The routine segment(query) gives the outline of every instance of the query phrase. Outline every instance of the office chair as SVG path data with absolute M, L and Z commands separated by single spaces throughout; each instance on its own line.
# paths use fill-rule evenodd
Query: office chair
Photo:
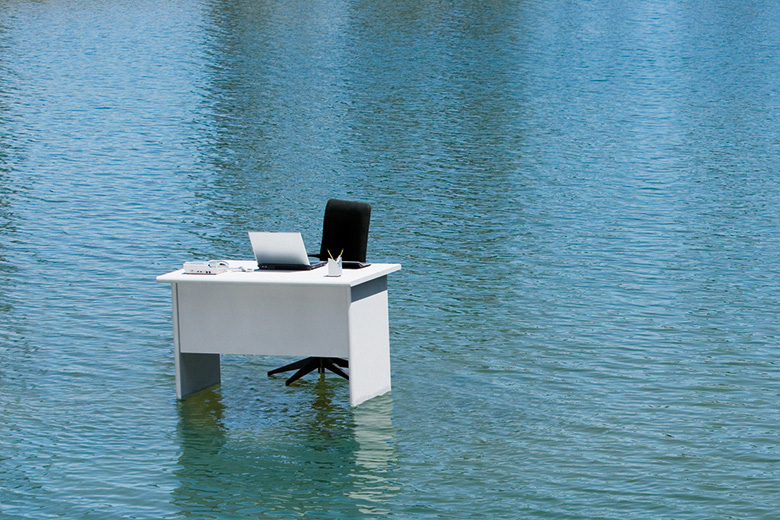
M 366 262 L 367 247 L 371 208 L 370 204 L 332 199 L 326 204 L 323 226 L 323 235 L 319 254 L 312 254 L 308 255 L 324 261 L 328 259 L 331 255 L 335 258 L 341 253 L 345 265 L 350 262 L 362 264 Z M 298 370 L 284 383 L 288 386 L 302 377 L 316 370 L 322 375 L 326 369 L 348 380 L 349 376 L 340 368 L 348 368 L 348 360 L 332 357 L 309 357 L 267 372 L 269 376 L 287 371 Z

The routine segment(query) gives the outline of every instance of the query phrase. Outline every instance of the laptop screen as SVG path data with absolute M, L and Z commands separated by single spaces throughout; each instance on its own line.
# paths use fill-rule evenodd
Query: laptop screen
M 287 266 L 291 268 L 309 268 L 310 264 L 301 233 L 295 232 L 249 232 L 249 237 L 256 260 L 260 268 Z

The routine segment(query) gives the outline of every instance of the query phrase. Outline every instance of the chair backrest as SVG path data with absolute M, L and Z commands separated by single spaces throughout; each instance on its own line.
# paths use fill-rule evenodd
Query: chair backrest
M 364 203 L 330 199 L 326 206 L 323 225 L 323 235 L 319 259 L 326 260 L 329 256 L 328 251 L 335 257 L 343 250 L 342 258 L 346 261 L 366 262 L 367 247 L 371 209 L 371 205 Z

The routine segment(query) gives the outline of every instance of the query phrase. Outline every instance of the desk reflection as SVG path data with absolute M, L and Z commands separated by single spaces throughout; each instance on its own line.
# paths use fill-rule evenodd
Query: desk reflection
M 353 474 L 356 486 L 349 494 L 355 501 L 363 501 L 366 505 L 362 513 L 382 514 L 390 511 L 391 500 L 399 491 L 396 474 L 398 458 L 395 444 L 396 440 L 396 431 L 392 423 L 393 401 L 389 394 L 368 401 L 353 411 L 353 431 L 358 447 L 355 452 L 355 470 Z
M 373 399 L 353 409 L 344 395 L 346 382 L 322 377 L 296 385 L 295 392 L 278 391 L 268 396 L 259 388 L 243 393 L 231 388 L 222 395 L 219 387 L 207 390 L 178 403 L 179 421 L 176 440 L 179 444 L 178 487 L 172 492 L 172 501 L 184 518 L 204 518 L 213 515 L 222 518 L 241 518 L 249 515 L 282 518 L 308 513 L 338 513 L 343 516 L 385 513 L 390 510 L 393 497 L 397 494 L 395 430 L 392 424 L 392 401 L 389 395 Z M 236 388 L 247 388 L 243 380 Z

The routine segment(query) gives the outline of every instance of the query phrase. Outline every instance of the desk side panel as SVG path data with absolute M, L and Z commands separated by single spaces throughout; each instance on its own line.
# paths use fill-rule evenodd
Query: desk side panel
M 178 284 L 173 283 L 172 287 L 173 320 L 174 340 L 174 353 L 177 399 L 183 399 L 192 394 L 220 383 L 220 354 L 186 354 L 180 352 L 179 322 L 178 317 L 179 310 L 178 303 Z
M 195 353 L 251 354 L 294 356 L 327 356 L 348 357 L 348 288 L 335 286 L 297 286 L 246 284 L 178 283 L 179 327 L 179 343 L 181 352 Z
M 350 402 L 353 407 L 367 400 L 390 391 L 391 383 L 387 278 L 383 277 L 366 284 L 360 291 L 353 291 L 349 314 L 350 322 L 350 352 L 349 356 L 350 380 Z

